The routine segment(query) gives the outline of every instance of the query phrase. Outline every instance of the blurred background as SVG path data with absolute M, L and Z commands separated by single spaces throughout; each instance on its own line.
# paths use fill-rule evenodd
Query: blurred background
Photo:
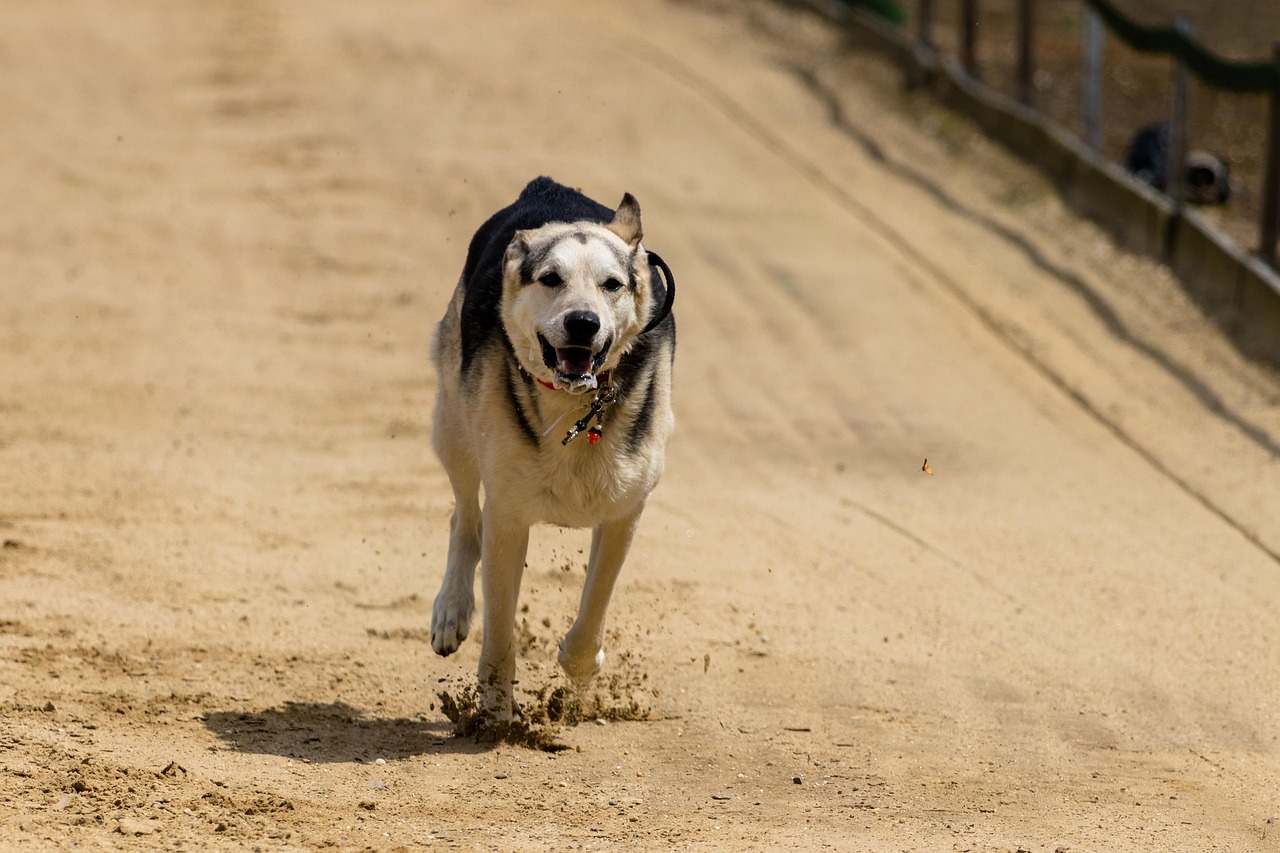
M 1212 151 L 1229 163 L 1231 198 L 1224 206 L 1201 208 L 1200 212 L 1241 246 L 1257 250 L 1262 178 L 1265 165 L 1268 106 L 1266 96 L 1234 94 L 1203 85 L 1192 76 L 1188 128 L 1188 148 Z M 1211 0 L 1114 0 L 1114 5 L 1128 17 L 1147 27 L 1170 27 L 1179 13 L 1189 16 L 1195 40 L 1222 58 L 1245 62 L 1264 62 L 1272 56 L 1273 45 L 1280 40 L 1280 3 L 1273 0 L 1239 0 L 1227 3 Z M 1173 69 L 1170 57 L 1137 52 L 1103 29 L 1102 152 L 1113 162 L 1121 162 L 1137 130 L 1170 117 Z M 1035 44 L 1034 106 L 1063 127 L 1082 137 L 1084 131 L 1082 101 L 1082 32 L 1086 6 L 1081 0 L 1035 0 Z M 977 54 L 980 79 L 1002 93 L 1014 97 L 1017 90 L 1017 0 L 974 0 L 977 13 Z M 953 57 L 960 55 L 962 0 L 933 0 L 933 42 L 943 54 Z M 868 0 L 860 5 L 903 27 L 914 38 L 923 0 Z

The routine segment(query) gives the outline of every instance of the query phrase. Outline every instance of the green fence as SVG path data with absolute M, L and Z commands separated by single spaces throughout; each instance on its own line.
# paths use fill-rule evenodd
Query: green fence
M 1272 62 L 1240 62 L 1228 60 L 1209 52 L 1189 35 L 1173 27 L 1150 27 L 1140 24 L 1122 13 L 1108 0 L 1084 0 L 1096 12 L 1113 34 L 1134 49 L 1142 52 L 1161 53 L 1175 57 L 1203 82 L 1213 87 L 1239 93 L 1251 93 L 1280 95 L 1280 66 Z

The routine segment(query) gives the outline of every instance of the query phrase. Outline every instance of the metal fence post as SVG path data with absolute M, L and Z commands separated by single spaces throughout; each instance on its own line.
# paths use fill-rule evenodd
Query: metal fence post
M 1097 12 L 1091 6 L 1086 8 L 1082 31 L 1083 42 L 1084 74 L 1082 89 L 1083 104 L 1082 105 L 1085 142 L 1096 151 L 1101 149 L 1103 140 L 1102 129 L 1101 79 L 1103 26 Z
M 917 13 L 918 17 L 917 24 L 917 41 L 920 46 L 931 51 L 934 49 L 932 34 L 934 14 L 933 14 L 934 0 L 918 0 Z
M 1019 0 L 1018 9 L 1018 34 L 1017 99 L 1025 105 L 1032 106 L 1034 98 L 1034 68 L 1033 45 L 1034 23 L 1034 0 Z
M 1166 166 L 1166 192 L 1172 200 L 1176 214 L 1181 212 L 1183 205 L 1183 183 L 1188 146 L 1187 142 L 1189 73 L 1183 61 L 1175 58 L 1173 73 L 1172 98 L 1169 138 Z M 1175 19 L 1175 28 L 1184 35 L 1190 36 L 1192 28 L 1190 17 L 1179 14 Z
M 977 6 L 978 0 L 961 0 L 960 28 L 961 42 L 961 59 L 964 70 L 970 77 L 977 79 L 979 75 L 979 70 L 977 58 L 977 23 L 978 13 Z
M 1268 151 L 1262 191 L 1263 199 L 1259 255 L 1273 266 L 1277 261 L 1277 233 L 1280 216 L 1280 91 L 1273 90 L 1270 95 L 1269 116 Z M 1273 44 L 1272 61 L 1280 67 L 1280 41 Z

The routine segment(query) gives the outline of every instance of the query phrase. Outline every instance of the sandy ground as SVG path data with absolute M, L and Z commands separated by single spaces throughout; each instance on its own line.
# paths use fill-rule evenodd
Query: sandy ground
M 1029 851 L 1280 850 L 1280 381 L 1240 359 L 1159 268 L 1120 253 L 1095 229 L 1068 216 L 1043 184 L 954 119 L 900 93 L 887 68 L 839 53 L 839 39 L 815 22 L 755 4 L 405 1 L 67 2 L 8 4 L 0 34 L 0 539 L 0 849 L 589 849 Z M 603 710 L 642 707 L 649 718 L 564 727 L 558 753 L 453 739 L 437 695 L 473 678 L 477 643 L 444 661 L 429 650 L 429 607 L 442 570 L 451 495 L 428 441 L 434 379 L 425 352 L 476 225 L 542 172 L 611 203 L 630 190 L 645 208 L 647 239 L 679 277 L 678 434 L 613 606 Z M 584 532 L 536 530 L 523 593 L 521 687 L 528 696 L 559 684 L 553 653 L 581 587 Z

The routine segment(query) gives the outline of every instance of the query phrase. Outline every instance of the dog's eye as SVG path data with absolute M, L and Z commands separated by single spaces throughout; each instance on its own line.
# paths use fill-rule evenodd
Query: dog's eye
M 563 284 L 563 280 L 557 272 L 553 271 L 548 271 L 541 276 L 538 281 L 545 286 L 550 287 L 557 287 Z
M 601 286 L 603 289 L 609 292 L 615 292 L 621 289 L 624 284 L 615 278 L 609 278 L 604 281 Z

